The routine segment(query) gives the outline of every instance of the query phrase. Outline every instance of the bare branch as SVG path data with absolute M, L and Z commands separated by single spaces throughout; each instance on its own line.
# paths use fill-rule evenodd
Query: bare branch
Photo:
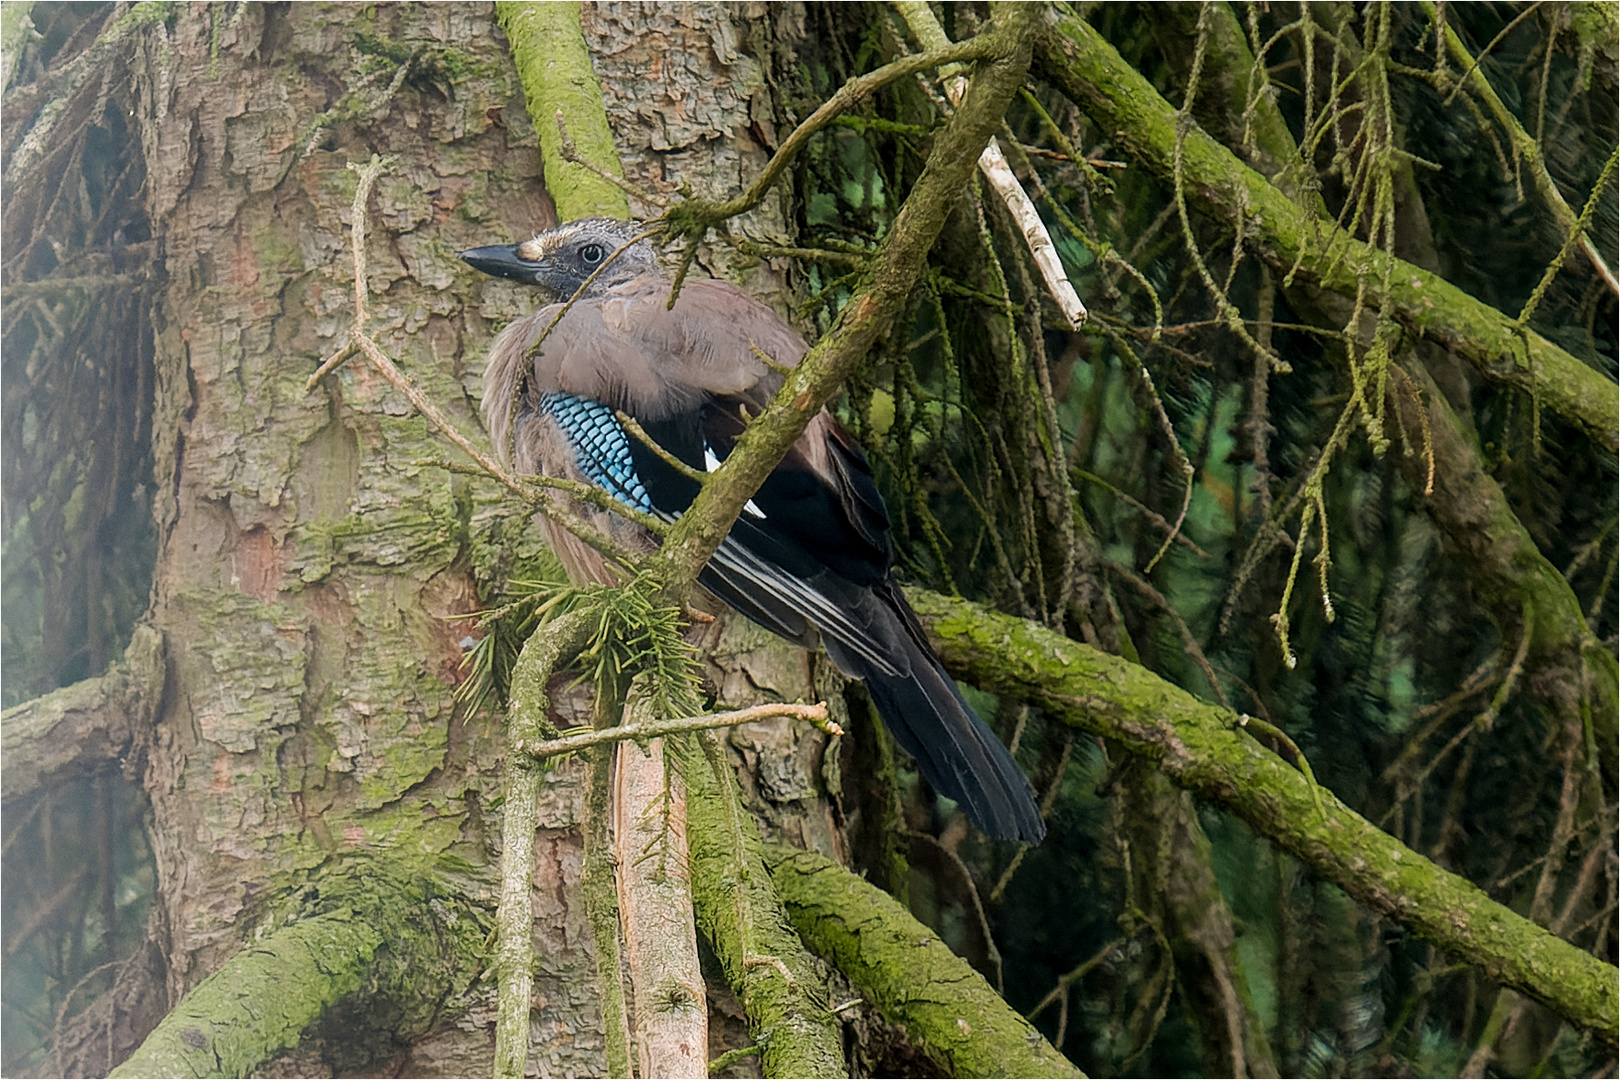
M 759 720 L 784 717 L 805 721 L 836 737 L 845 734 L 840 726 L 831 720 L 824 702 L 812 705 L 770 703 L 731 711 L 692 717 L 665 719 L 649 719 L 598 730 L 541 741 L 518 744 L 514 749 L 537 760 L 578 752 L 599 745 L 627 740 L 657 738 L 679 733 L 734 726 Z
M 996 139 L 991 137 L 978 160 L 979 170 L 1001 199 L 1021 231 L 1048 290 L 1071 330 L 1078 330 L 1088 318 L 1088 313 L 1062 266 L 1053 242 L 1031 199 L 1014 174 Z M 925 0 L 897 0 L 895 6 L 924 50 L 935 52 L 949 48 L 949 41 Z M 946 94 L 953 105 L 959 105 L 967 87 L 967 80 L 959 75 L 946 78 Z

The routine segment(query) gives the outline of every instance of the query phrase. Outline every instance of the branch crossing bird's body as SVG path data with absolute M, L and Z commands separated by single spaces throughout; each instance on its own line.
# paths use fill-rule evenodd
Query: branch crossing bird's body
M 673 520 L 689 506 L 700 485 L 689 472 L 712 471 L 728 456 L 752 416 L 759 415 L 783 380 L 776 369 L 795 366 L 807 352 L 803 341 L 780 317 L 730 284 L 710 279 L 688 280 L 673 307 L 668 306 L 670 287 L 645 243 L 622 248 L 635 234 L 626 223 L 593 219 L 569 224 L 513 247 L 485 247 L 460 254 L 479 270 L 543 287 L 571 308 L 553 304 L 509 326 L 494 342 L 485 375 L 484 418 L 499 453 L 520 471 L 585 481 L 641 512 Z M 808 648 L 819 639 L 841 671 L 864 682 L 887 726 L 937 791 L 958 802 L 989 837 L 1039 842 L 1045 830 L 1027 781 L 1003 745 L 966 704 L 927 644 L 922 629 L 890 576 L 894 559 L 887 514 L 863 454 L 824 409 L 748 503 L 699 579 L 706 588 L 749 618 Z M 599 554 L 567 531 L 543 521 L 554 548 L 576 581 L 614 581 Z M 588 515 L 622 543 L 650 551 L 648 531 L 615 514 Z M 689 468 L 681 470 L 618 424 L 615 409 L 635 419 L 649 438 Z M 555 319 L 532 361 L 529 352 Z

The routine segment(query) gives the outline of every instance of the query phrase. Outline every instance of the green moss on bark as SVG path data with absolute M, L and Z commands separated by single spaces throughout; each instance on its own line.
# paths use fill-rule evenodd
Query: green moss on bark
M 1074 727 L 1109 739 L 1156 764 L 1177 784 L 1228 809 L 1366 905 L 1410 927 L 1418 935 L 1548 1006 L 1569 1020 L 1614 1042 L 1620 1013 L 1620 983 L 1615 969 L 1492 900 L 1469 881 L 1443 870 L 1370 823 L 1241 732 L 1242 717 L 1203 702 L 1140 667 L 1055 634 L 1026 620 L 995 614 L 970 603 L 911 588 L 906 595 L 935 636 L 949 669 L 976 684 L 1036 705 Z
M 397 877 L 398 866 L 353 859 L 314 888 L 287 893 L 290 903 L 308 902 L 314 913 L 296 915 L 239 952 L 190 992 L 112 1075 L 118 1077 L 163 1076 L 227 1077 L 248 1075 L 270 1057 L 299 1043 L 302 1034 L 341 1002 L 367 1018 L 362 1026 L 375 1039 L 406 1038 L 425 1029 L 445 1001 L 464 990 L 477 974 L 486 923 L 477 910 L 426 885 Z
M 382 932 L 367 920 L 348 912 L 323 915 L 295 924 L 240 953 L 203 982 L 167 1015 L 137 1051 L 112 1073 L 112 1077 L 173 1076 L 214 1077 L 245 1076 L 272 1054 L 296 1044 L 303 1029 L 331 1005 L 360 987 L 366 969 L 382 942 Z
M 775 845 L 765 848 L 765 861 L 795 927 L 816 952 L 829 960 L 863 991 L 885 1018 L 901 1027 L 948 1075 L 960 1077 L 1080 1077 L 1085 1076 L 1051 1046 L 1026 1019 L 1014 1011 L 966 961 L 958 957 L 930 930 L 881 890 L 820 855 Z
M 1329 290 L 1354 298 L 1364 284 L 1368 308 L 1378 306 L 1387 274 L 1394 312 L 1410 334 L 1435 340 L 1463 356 L 1483 374 L 1536 395 L 1542 404 L 1581 426 L 1588 435 L 1610 450 L 1620 449 L 1620 401 L 1613 382 L 1532 331 L 1519 332 L 1513 319 L 1474 299 L 1439 276 L 1389 256 L 1316 219 L 1195 125 L 1183 140 L 1182 165 L 1186 193 L 1205 212 L 1253 233 L 1258 251 L 1277 269 L 1286 273 L 1294 267 Z M 1173 173 L 1176 151 L 1177 111 L 1085 21 L 1072 15 L 1054 18 L 1036 41 L 1035 69 L 1075 101 L 1136 158 L 1165 177 Z

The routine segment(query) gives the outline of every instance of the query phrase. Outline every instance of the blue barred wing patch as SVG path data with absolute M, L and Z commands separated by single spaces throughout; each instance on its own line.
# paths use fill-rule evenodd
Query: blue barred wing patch
M 577 464 L 588 479 L 634 509 L 647 513 L 655 513 L 654 507 L 636 471 L 627 435 L 609 407 L 587 398 L 560 392 L 550 392 L 541 396 L 540 411 L 555 421 L 574 449 Z

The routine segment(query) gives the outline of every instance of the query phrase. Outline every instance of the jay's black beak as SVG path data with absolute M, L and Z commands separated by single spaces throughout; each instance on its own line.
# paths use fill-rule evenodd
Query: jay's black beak
M 460 258 L 474 268 L 492 276 L 507 278 L 520 281 L 526 284 L 535 284 L 539 264 L 525 260 L 519 257 L 515 246 L 496 245 L 470 249 L 457 253 Z

